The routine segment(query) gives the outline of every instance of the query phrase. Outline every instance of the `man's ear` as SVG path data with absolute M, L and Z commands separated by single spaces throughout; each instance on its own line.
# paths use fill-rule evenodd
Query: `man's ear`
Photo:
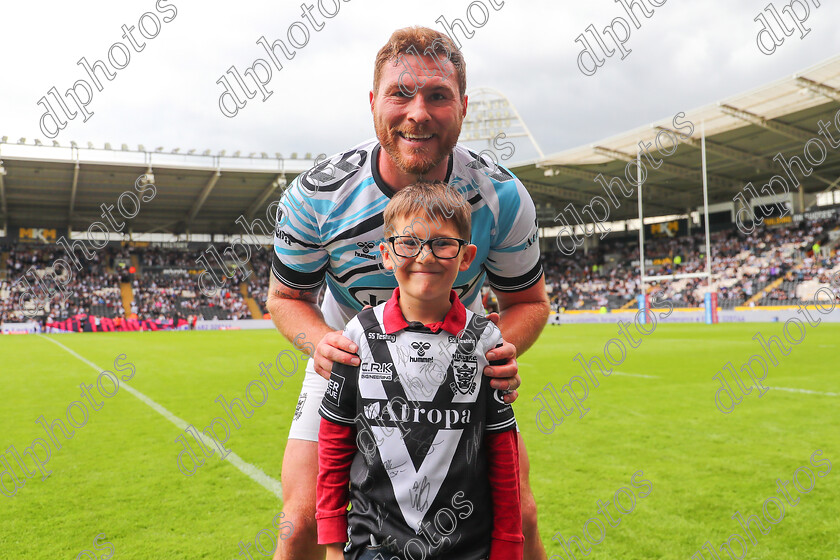
M 369 101 L 372 114 L 374 110 L 374 101 L 375 95 L 374 97 L 374 92 L 371 90 L 369 93 Z
M 468 97 L 465 93 L 463 100 L 463 110 L 462 119 L 465 118 L 467 110 L 468 101 Z
M 468 244 L 463 247 L 461 254 L 461 261 L 459 265 L 459 271 L 463 272 L 464 271 L 468 270 L 470 266 L 475 258 L 477 253 L 477 246 L 472 244 Z

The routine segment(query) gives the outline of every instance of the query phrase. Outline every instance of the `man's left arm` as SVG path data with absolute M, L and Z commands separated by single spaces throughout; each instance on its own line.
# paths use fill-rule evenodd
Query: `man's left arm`
M 546 324 L 550 313 L 550 304 L 546 291 L 544 277 L 541 277 L 537 283 L 523 291 L 513 292 L 506 292 L 498 291 L 494 292 L 499 303 L 500 319 L 497 325 L 501 331 L 504 341 L 511 343 L 516 348 L 516 356 L 520 356 L 535 343 Z
M 504 397 L 505 403 L 513 402 L 518 396 L 515 390 L 521 385 L 515 358 L 532 346 L 539 336 L 547 321 L 550 311 L 550 305 L 545 289 L 545 280 L 540 258 L 538 225 L 535 206 L 523 184 L 505 169 L 511 179 L 496 185 L 496 190 L 499 200 L 498 213 L 494 236 L 485 265 L 490 285 L 499 302 L 500 316 L 489 316 L 500 327 L 505 345 L 488 353 L 487 358 L 493 363 L 483 372 L 493 378 L 491 387 L 505 391 L 513 391 Z M 501 359 L 504 365 L 497 365 Z

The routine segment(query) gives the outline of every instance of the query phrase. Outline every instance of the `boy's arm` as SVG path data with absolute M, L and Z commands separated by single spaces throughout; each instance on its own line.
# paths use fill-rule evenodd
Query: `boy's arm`
M 350 475 L 350 468 L 356 451 L 354 427 L 337 424 L 322 418 L 320 427 L 318 444 L 319 466 L 316 493 L 316 518 L 319 544 L 345 543 L 347 539 L 347 511 Z
M 319 412 L 322 418 L 319 430 L 318 446 L 319 468 L 316 489 L 316 519 L 319 544 L 344 544 L 347 540 L 347 511 L 351 465 L 357 449 L 355 421 L 358 371 L 360 368 L 337 363 L 333 367 Z M 355 318 L 349 325 L 345 334 L 352 339 L 356 338 L 353 330 L 357 325 Z
M 492 432 L 485 435 L 493 515 L 490 553 L 489 560 L 521 560 L 523 556 L 524 540 L 522 529 L 519 471 L 518 442 L 517 430 L 513 429 L 503 432 Z

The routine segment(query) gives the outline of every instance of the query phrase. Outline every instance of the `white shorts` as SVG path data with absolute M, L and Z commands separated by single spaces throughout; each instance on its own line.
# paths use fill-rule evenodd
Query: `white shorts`
M 289 439 L 296 439 L 317 442 L 321 418 L 319 412 L 320 406 L 329 382 L 315 372 L 313 359 L 309 359 L 306 366 L 302 388 L 294 413 L 289 434 Z

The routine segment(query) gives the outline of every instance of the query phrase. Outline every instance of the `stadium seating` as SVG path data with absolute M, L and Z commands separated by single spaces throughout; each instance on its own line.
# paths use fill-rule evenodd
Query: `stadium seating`
M 179 318 L 230 319 L 262 318 L 266 313 L 270 264 L 267 258 L 252 258 L 244 269 L 237 269 L 216 294 L 206 295 L 198 288 L 197 273 L 204 269 L 195 263 L 205 247 L 173 249 L 156 247 L 125 247 L 110 243 L 89 261 L 80 260 L 84 269 L 75 271 L 67 291 L 70 295 L 66 301 L 57 301 L 35 317 L 41 321 L 62 320 L 81 314 L 110 318 L 165 319 Z M 840 269 L 837 236 L 828 233 L 839 227 L 835 219 L 801 223 L 790 227 L 759 227 L 748 237 L 733 227 L 711 233 L 712 268 L 721 308 L 792 305 L 811 300 L 818 289 L 828 284 L 831 272 Z M 638 239 L 609 236 L 595 249 L 566 256 L 558 252 L 546 252 L 542 256 L 553 311 L 632 308 L 640 291 Z M 58 245 L 14 245 L 0 249 L 4 257 L 0 267 L 0 322 L 18 322 L 27 320 L 19 304 L 23 286 L 20 281 L 34 265 L 36 270 L 47 270 L 56 259 L 67 257 Z M 689 236 L 647 239 L 645 246 L 646 272 L 649 276 L 705 271 L 705 241 L 702 231 Z M 706 288 L 706 279 L 694 278 L 647 284 L 649 290 L 660 290 L 679 307 L 700 307 Z M 126 281 L 130 287 L 129 310 L 124 309 L 120 285 Z M 134 274 L 116 267 L 117 259 L 137 263 Z M 252 313 L 245 298 L 253 298 L 259 307 L 259 315 Z M 212 270 L 215 277 L 224 278 L 221 270 Z M 817 255 L 813 249 L 815 242 L 821 247 Z M 833 287 L 835 297 L 840 297 L 840 289 Z

